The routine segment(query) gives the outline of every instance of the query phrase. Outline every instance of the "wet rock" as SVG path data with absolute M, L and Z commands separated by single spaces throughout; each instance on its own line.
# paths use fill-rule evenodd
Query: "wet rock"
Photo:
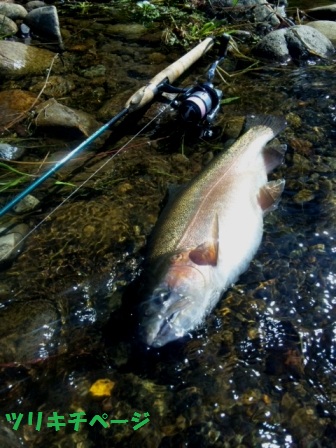
M 322 20 L 336 20 L 336 4 L 331 4 L 333 5 L 329 5 L 308 9 L 306 12 L 310 18 L 312 18 Z
M 17 214 L 24 213 L 30 211 L 34 209 L 38 206 L 40 202 L 38 199 L 31 195 L 28 195 L 18 203 L 13 209 Z
M 289 50 L 287 46 L 286 35 L 287 29 L 279 29 L 268 34 L 258 43 L 254 49 L 255 54 L 262 57 L 274 59 L 278 60 L 282 62 L 286 62 L 290 60 Z
M 292 59 L 306 59 L 311 56 L 316 56 L 324 58 L 330 57 L 334 52 L 334 48 L 331 42 L 321 33 L 319 31 L 307 26 L 301 25 L 300 25 L 278 30 L 272 32 L 267 35 L 258 43 L 254 49 L 255 54 L 262 57 L 274 59 L 281 62 L 286 62 Z
M 26 3 L 25 7 L 27 10 L 29 12 L 34 9 L 39 8 L 47 5 L 46 4 L 44 1 L 38 0 L 33 0 Z
M 104 122 L 110 119 L 111 117 L 120 112 L 120 111 L 130 96 L 130 92 L 126 91 L 124 92 L 116 93 L 111 99 L 107 100 L 97 113 L 97 118 L 104 121 Z
M 0 157 L 1 159 L 10 160 L 16 160 L 20 158 L 23 154 L 25 150 L 23 149 L 25 148 L 21 148 L 5 143 L 0 143 Z
M 10 36 L 15 34 L 18 32 L 18 28 L 15 22 L 9 18 L 4 15 L 0 13 L 0 35 L 3 36 Z
M 320 21 L 310 22 L 306 24 L 306 25 L 313 28 L 317 30 L 329 39 L 332 43 L 334 46 L 336 43 L 336 22 L 329 20 L 318 20 Z
M 245 120 L 245 116 L 231 116 L 229 117 L 224 117 L 223 121 L 224 122 L 219 124 L 223 126 L 223 132 L 222 137 L 226 140 L 233 139 L 237 139 L 241 133 L 244 125 Z
M 25 38 L 29 37 L 30 33 L 30 28 L 26 25 L 23 23 L 21 23 L 20 28 L 20 33 L 21 37 Z
M 27 10 L 22 6 L 18 4 L 12 3 L 0 2 L 0 14 L 5 16 L 13 20 L 22 20 L 27 14 Z
M 331 56 L 334 52 L 334 48 L 331 42 L 323 34 L 318 31 L 306 26 L 299 26 L 290 27 L 286 34 L 287 43 L 290 55 L 294 58 L 307 58 L 312 55 L 324 58 Z
M 55 55 L 55 54 L 47 50 L 26 45 L 18 42 L 4 41 L 0 41 L 0 76 L 7 78 L 19 77 L 26 75 L 40 74 L 45 72 L 50 66 Z
M 280 24 L 280 21 L 276 15 L 276 12 L 272 5 L 271 5 L 263 0 L 256 0 L 252 2 L 256 5 L 254 9 L 255 22 L 259 23 L 266 22 L 270 23 L 272 26 L 276 26 Z
M 87 137 L 97 129 L 100 124 L 89 114 L 83 111 L 72 109 L 59 103 L 53 98 L 43 103 L 36 109 L 37 115 L 35 119 L 35 123 L 37 127 L 49 127 L 73 129 L 78 131 Z
M 11 261 L 17 257 L 20 253 L 23 245 L 22 239 L 25 237 L 29 230 L 28 226 L 24 224 L 19 224 L 15 226 L 8 228 L 4 227 L 0 228 L 0 262 Z
M 11 90 L 0 92 L 0 131 L 6 129 L 7 125 L 8 127 L 12 121 L 16 119 L 21 115 L 24 117 L 24 114 L 29 110 L 36 100 L 36 96 L 29 92 L 22 91 L 22 90 L 15 89 Z M 1 47 L 1 41 L 0 44 Z
M 24 20 L 27 25 L 37 34 L 43 37 L 50 39 L 55 39 L 62 50 L 63 48 L 63 43 L 62 39 L 57 11 L 56 6 L 44 6 L 32 10 L 28 13 Z

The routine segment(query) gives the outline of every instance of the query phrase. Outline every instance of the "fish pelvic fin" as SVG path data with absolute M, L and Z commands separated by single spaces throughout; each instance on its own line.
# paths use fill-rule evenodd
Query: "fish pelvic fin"
M 201 244 L 194 249 L 189 252 L 189 257 L 191 261 L 198 265 L 205 265 L 216 266 L 218 261 L 219 236 L 219 223 L 218 216 L 216 213 L 212 226 L 212 237 L 210 241 L 207 241 Z
M 265 166 L 267 174 L 273 171 L 275 168 L 283 163 L 285 153 L 287 149 L 287 145 L 286 144 L 282 144 L 274 145 L 275 144 L 267 146 L 263 149 L 263 154 Z
M 272 211 L 276 209 L 278 204 L 285 185 L 285 180 L 283 179 L 267 182 L 265 186 L 262 187 L 259 192 L 258 201 L 264 213 L 265 214 Z

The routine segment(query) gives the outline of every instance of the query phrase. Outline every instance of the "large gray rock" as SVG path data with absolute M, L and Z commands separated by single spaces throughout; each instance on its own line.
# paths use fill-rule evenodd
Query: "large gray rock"
M 262 57 L 273 59 L 283 62 L 289 61 L 290 59 L 289 51 L 287 46 L 286 35 L 287 29 L 283 28 L 272 32 L 267 35 L 258 43 L 254 49 L 254 53 Z
M 317 20 L 319 21 L 310 22 L 306 24 L 306 25 L 311 27 L 317 30 L 328 38 L 332 43 L 334 46 L 336 43 L 336 23 L 335 21 L 327 20 Z
M 13 20 L 17 20 L 18 19 L 22 20 L 27 14 L 27 10 L 22 6 L 18 4 L 2 2 L 0 0 L 0 14 L 4 15 L 9 18 Z
M 306 59 L 312 56 L 327 58 L 331 56 L 335 50 L 330 40 L 317 30 L 308 26 L 299 25 L 288 28 L 277 30 L 272 32 L 267 35 L 258 43 L 254 49 L 254 53 L 259 56 L 272 59 L 277 61 L 284 62 L 288 61 L 292 59 L 298 60 L 302 59 Z
M 6 41 L 0 41 L 0 77 L 18 77 L 23 75 L 47 73 L 46 71 L 50 66 L 55 54 L 47 50 L 41 49 L 16 42 Z
M 28 13 L 24 19 L 24 21 L 34 32 L 40 36 L 56 40 L 61 48 L 63 48 L 63 45 L 58 16 L 57 10 L 55 6 L 44 6 L 32 10 Z

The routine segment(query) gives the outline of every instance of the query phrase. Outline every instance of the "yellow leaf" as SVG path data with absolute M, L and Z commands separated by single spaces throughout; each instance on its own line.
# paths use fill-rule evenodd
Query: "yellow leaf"
M 90 391 L 93 396 L 98 397 L 110 396 L 111 394 L 112 389 L 114 388 L 115 384 L 114 382 L 108 379 L 100 379 L 93 383 L 92 385 L 89 391 Z

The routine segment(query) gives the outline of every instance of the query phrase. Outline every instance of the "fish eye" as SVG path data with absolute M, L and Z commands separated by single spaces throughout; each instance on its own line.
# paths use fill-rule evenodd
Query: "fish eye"
M 169 300 L 171 292 L 168 290 L 161 290 L 156 294 L 155 299 L 154 299 L 157 304 L 161 304 L 165 303 Z
M 160 298 L 162 302 L 166 302 L 169 299 L 170 295 L 170 291 L 164 291 L 166 292 L 161 292 L 160 294 Z

